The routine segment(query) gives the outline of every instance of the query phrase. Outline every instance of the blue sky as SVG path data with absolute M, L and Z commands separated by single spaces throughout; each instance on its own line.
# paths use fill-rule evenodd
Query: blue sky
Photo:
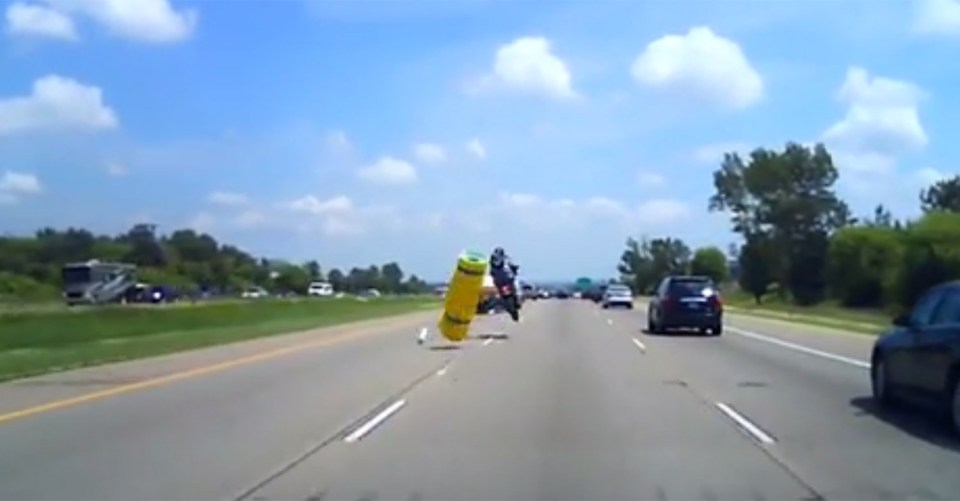
M 735 242 L 724 215 L 706 212 L 714 171 L 723 151 L 782 146 L 785 141 L 827 142 L 841 171 L 840 191 L 860 214 L 883 202 L 899 216 L 916 215 L 919 188 L 958 169 L 951 134 L 960 114 L 960 99 L 952 95 L 960 80 L 960 3 L 956 0 L 822 2 L 783 0 L 545 2 L 472 0 L 425 1 L 301 0 L 23 0 L 6 3 L 0 69 L 0 232 L 25 234 L 40 226 L 79 226 L 116 233 L 141 220 L 156 223 L 163 230 L 190 226 L 262 255 L 301 260 L 316 258 L 329 268 L 398 260 L 406 269 L 432 279 L 445 278 L 459 249 L 505 246 L 532 278 L 560 279 L 582 275 L 611 276 L 627 236 L 677 236 L 694 246 Z

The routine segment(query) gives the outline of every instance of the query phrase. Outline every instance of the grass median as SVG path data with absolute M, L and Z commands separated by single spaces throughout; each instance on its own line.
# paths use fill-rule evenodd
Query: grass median
M 361 301 L 354 299 L 303 299 L 271 300 L 185 305 L 131 307 L 127 306 L 92 308 L 69 311 L 41 311 L 6 312 L 0 316 L 0 381 L 129 359 L 142 358 L 290 332 L 406 313 L 441 306 L 436 299 L 418 297 L 414 298 L 383 298 Z
M 847 308 L 839 305 L 826 303 L 806 307 L 783 303 L 774 294 L 764 297 L 761 304 L 757 304 L 753 298 L 744 294 L 734 293 L 724 296 L 725 307 L 732 313 L 742 314 L 838 329 L 866 334 L 878 335 L 890 327 L 892 317 L 887 313 L 879 310 Z

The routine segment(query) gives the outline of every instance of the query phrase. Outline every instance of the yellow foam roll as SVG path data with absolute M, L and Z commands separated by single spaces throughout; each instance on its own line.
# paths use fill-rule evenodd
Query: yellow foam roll
M 487 270 L 487 263 L 486 256 L 480 253 L 465 250 L 458 258 L 457 265 L 449 282 L 445 300 L 444 310 L 438 322 L 438 329 L 445 338 L 451 341 L 461 341 L 467 338 L 469 331 L 470 325 L 476 314 L 477 305 L 482 293 L 483 279 Z

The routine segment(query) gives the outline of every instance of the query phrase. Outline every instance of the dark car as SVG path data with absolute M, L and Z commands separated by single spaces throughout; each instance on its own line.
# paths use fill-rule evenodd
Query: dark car
M 539 299 L 534 286 L 529 284 L 522 284 L 521 287 L 522 292 L 522 296 L 524 300 L 535 300 Z
M 571 296 L 571 292 L 565 289 L 559 289 L 554 293 L 554 297 L 558 299 L 569 299 Z
M 880 404 L 886 406 L 901 401 L 908 401 L 922 405 L 948 417 L 953 429 L 960 434 L 960 281 L 953 281 L 934 287 L 918 300 L 910 313 L 898 316 L 894 321 L 894 327 L 876 340 L 871 357 L 871 378 L 873 398 Z
M 590 288 L 582 294 L 581 298 L 585 300 L 593 301 L 595 303 L 599 303 L 602 301 L 603 293 L 600 288 Z
M 723 307 L 719 292 L 711 279 L 704 276 L 668 276 L 662 280 L 653 295 L 648 307 L 648 331 L 652 333 L 662 333 L 668 330 L 688 328 L 697 329 L 705 335 L 708 331 L 714 335 L 721 335 Z

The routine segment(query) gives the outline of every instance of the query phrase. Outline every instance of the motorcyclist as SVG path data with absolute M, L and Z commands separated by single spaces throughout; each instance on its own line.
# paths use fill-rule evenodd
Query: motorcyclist
M 503 287 L 509 285 L 514 288 L 514 295 L 519 294 L 516 284 L 516 276 L 519 269 L 518 265 L 514 263 L 506 253 L 502 247 L 496 247 L 489 258 L 490 274 L 493 279 L 495 287 L 499 295 L 502 297 L 502 292 Z

